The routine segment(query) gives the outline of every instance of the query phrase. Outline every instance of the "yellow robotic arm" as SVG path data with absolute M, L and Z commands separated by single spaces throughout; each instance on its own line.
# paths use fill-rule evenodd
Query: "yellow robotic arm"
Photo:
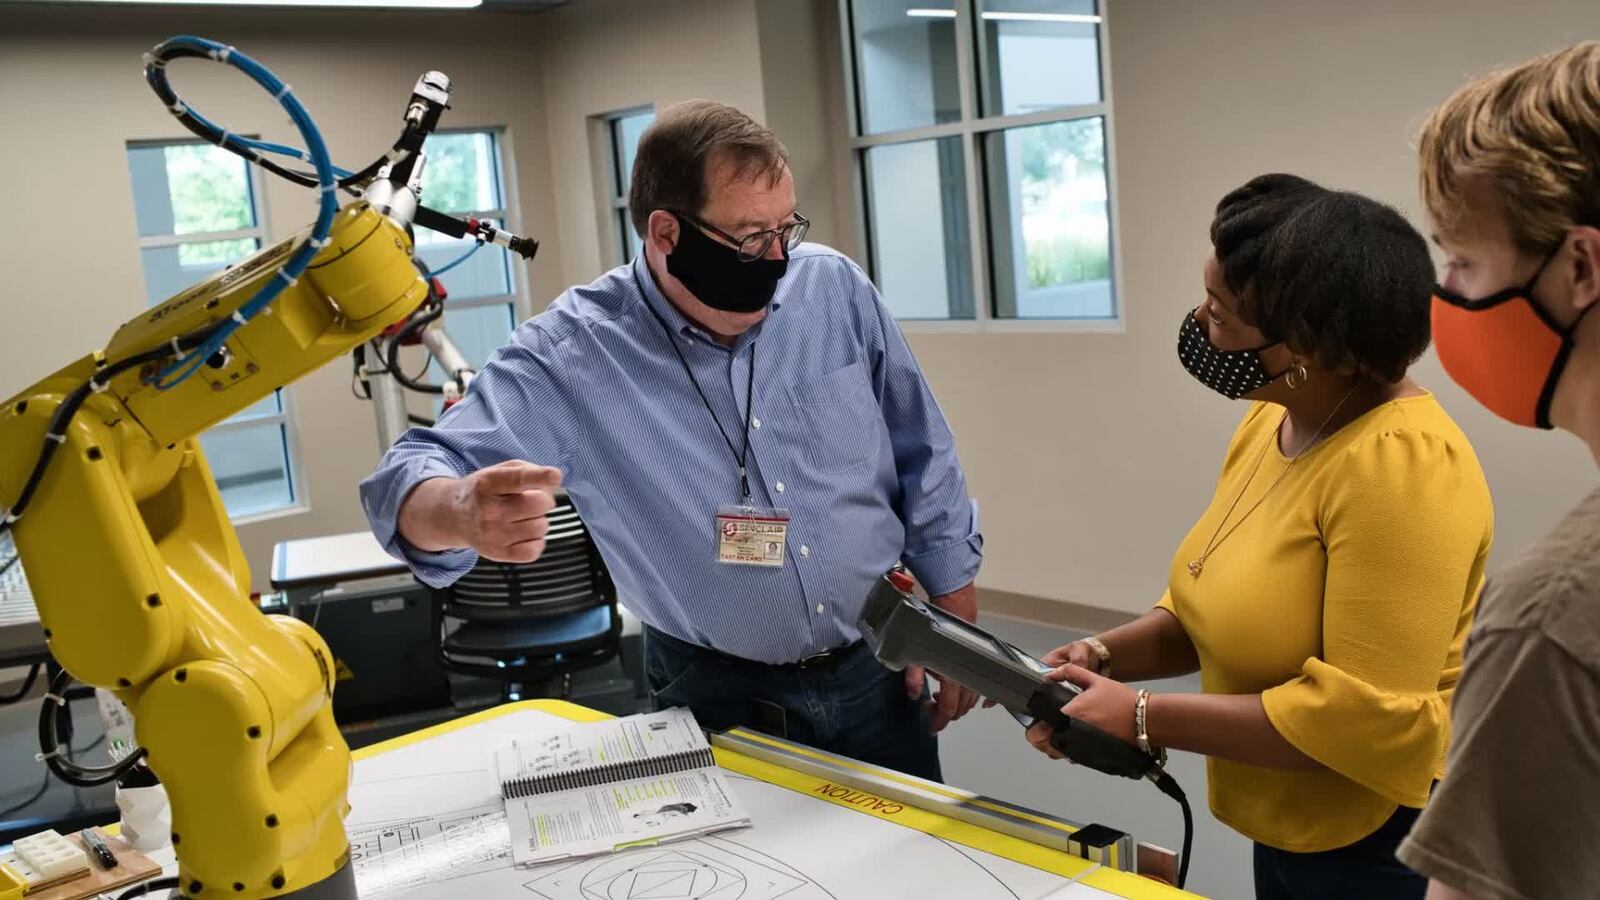
M 355 897 L 344 819 L 351 757 L 331 715 L 332 657 L 324 641 L 307 625 L 291 617 L 263 615 L 250 603 L 248 568 L 196 435 L 406 318 L 427 298 L 427 286 L 412 262 L 411 218 L 416 215 L 420 152 L 411 161 L 376 171 L 361 200 L 341 208 L 309 266 L 262 311 L 236 316 L 312 236 L 308 228 L 123 324 L 103 350 L 84 357 L 0 404 L 0 515 L 27 503 L 9 524 L 28 576 L 52 653 L 73 678 L 114 691 L 133 712 L 138 741 L 170 798 L 181 889 L 187 897 Z M 238 325 L 185 381 L 161 384 L 162 372 L 195 351 L 195 335 L 214 334 L 231 319 Z M 447 99 L 448 81 L 432 73 L 437 94 L 422 117 L 416 93 L 406 121 L 431 127 Z M 48 465 L 39 464 L 41 446 L 51 448 Z
M 263 616 L 250 602 L 248 568 L 196 434 L 369 339 L 409 314 L 426 297 L 426 286 L 411 262 L 411 240 L 401 226 L 362 201 L 341 210 L 330 239 L 298 283 L 278 296 L 270 310 L 234 332 L 224 353 L 174 389 L 161 391 L 147 381 L 153 371 L 134 369 L 115 377 L 73 417 L 31 504 L 12 526 L 53 656 L 78 680 L 115 691 L 134 713 L 138 740 L 170 796 L 183 888 L 191 896 L 272 897 L 325 881 L 346 866 L 348 847 L 342 826 L 350 758 L 331 714 L 331 654 L 310 626 L 287 616 Z M 107 362 L 157 347 L 231 313 L 260 287 L 304 235 L 279 243 L 122 326 L 104 351 L 88 355 L 7 401 L 0 410 L 0 507 L 10 506 L 27 477 L 59 404 Z

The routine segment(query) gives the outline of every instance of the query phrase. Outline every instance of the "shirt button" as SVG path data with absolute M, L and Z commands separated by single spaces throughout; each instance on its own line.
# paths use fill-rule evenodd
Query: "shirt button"
M 752 418 L 751 424 L 754 429 L 760 429 L 761 425 L 761 422 L 759 418 Z
M 775 488 L 777 492 L 782 493 L 785 491 L 785 486 L 783 482 L 780 481 L 775 484 Z
M 802 545 L 801 550 L 801 555 L 804 557 L 809 557 L 810 553 L 808 545 Z
M 819 603 L 816 608 L 817 615 L 823 614 L 825 610 L 825 606 L 823 604 Z

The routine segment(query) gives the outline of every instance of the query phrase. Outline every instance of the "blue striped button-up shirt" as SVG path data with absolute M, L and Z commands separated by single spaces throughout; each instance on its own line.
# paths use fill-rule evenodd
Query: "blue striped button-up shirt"
M 764 321 L 727 347 L 716 343 L 665 300 L 642 258 L 560 296 L 547 311 L 521 326 L 434 428 L 409 430 L 361 485 L 361 501 L 377 538 L 430 586 L 448 585 L 476 562 L 472 551 L 420 552 L 397 536 L 398 509 L 414 485 L 433 476 L 459 476 L 514 458 L 556 467 L 614 576 L 620 599 L 646 623 L 680 639 L 753 660 L 781 664 L 857 640 L 859 611 L 876 578 L 901 559 L 934 596 L 972 583 L 981 561 L 981 536 L 949 428 L 897 326 L 864 273 L 847 258 L 822 246 L 803 245 L 795 251 Z M 669 342 L 676 341 L 724 429 L 741 448 L 752 355 L 755 365 L 748 468 L 755 503 L 788 510 L 792 517 L 782 569 L 718 563 L 716 510 L 740 501 L 736 460 Z

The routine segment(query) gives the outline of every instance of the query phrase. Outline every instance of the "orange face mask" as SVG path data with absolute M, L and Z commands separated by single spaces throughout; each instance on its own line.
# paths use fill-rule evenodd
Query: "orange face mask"
M 1578 323 L 1563 329 L 1532 297 L 1532 287 L 1555 254 L 1550 255 L 1528 283 L 1473 301 L 1435 285 L 1432 303 L 1432 333 L 1440 360 L 1451 378 L 1488 409 L 1515 424 L 1546 429 L 1553 427 L 1549 419 L 1550 404 L 1573 347 L 1573 335 Z

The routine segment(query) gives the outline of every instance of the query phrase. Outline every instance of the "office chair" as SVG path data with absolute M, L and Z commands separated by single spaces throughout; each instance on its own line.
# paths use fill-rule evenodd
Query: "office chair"
M 434 590 L 434 623 L 440 666 L 453 673 L 501 680 L 503 701 L 522 699 L 524 684 L 560 680 L 560 697 L 570 699 L 573 673 L 609 662 L 619 654 L 622 621 L 616 607 L 616 591 L 598 550 L 568 497 L 558 493 L 555 506 L 547 515 L 549 527 L 544 554 L 532 564 L 510 564 L 484 559 L 449 588 Z

